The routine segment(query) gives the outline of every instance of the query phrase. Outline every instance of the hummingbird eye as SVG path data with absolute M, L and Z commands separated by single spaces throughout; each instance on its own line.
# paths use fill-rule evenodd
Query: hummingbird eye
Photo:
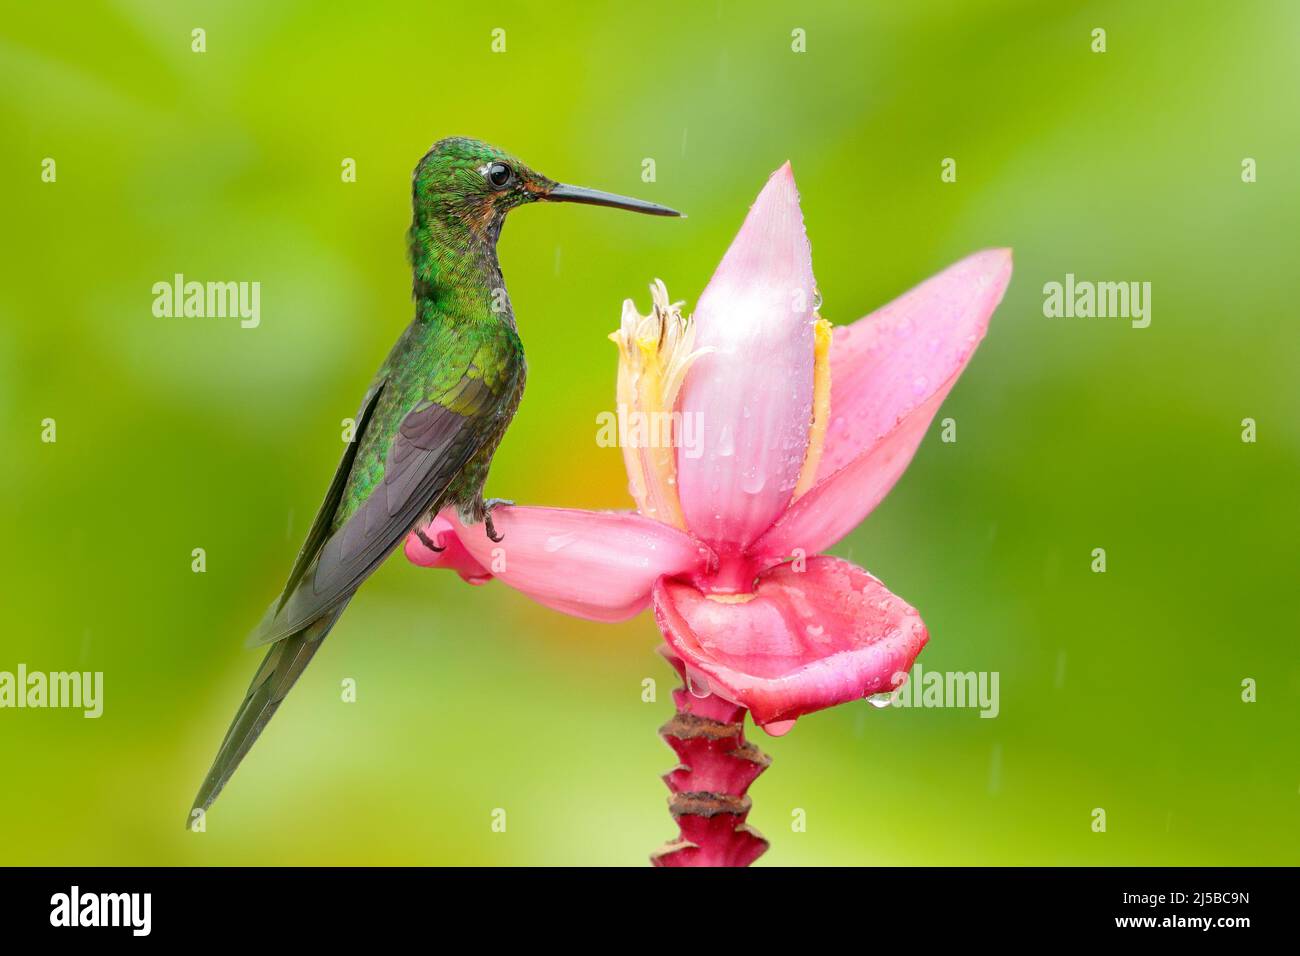
M 515 172 L 509 164 L 498 161 L 491 164 L 486 172 L 486 177 L 494 189 L 501 190 L 506 188 L 514 182 Z

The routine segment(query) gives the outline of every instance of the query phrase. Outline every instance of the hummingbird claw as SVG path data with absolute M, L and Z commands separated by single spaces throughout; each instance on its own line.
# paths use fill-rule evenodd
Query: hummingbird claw
M 425 533 L 423 529 L 417 528 L 415 532 L 420 541 L 425 547 L 434 552 L 441 552 L 445 550 L 445 546 L 441 547 L 437 546 Z
M 497 498 L 493 498 L 484 502 L 484 510 L 485 508 L 484 520 L 486 533 L 489 539 L 495 543 L 498 543 L 503 540 L 504 535 L 496 532 L 492 519 L 492 510 L 501 505 L 512 506 L 516 503 L 512 500 Z

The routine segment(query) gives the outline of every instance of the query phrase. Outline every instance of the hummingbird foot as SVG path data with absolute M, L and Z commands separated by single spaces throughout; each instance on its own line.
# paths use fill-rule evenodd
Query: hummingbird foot
M 427 536 L 422 528 L 416 528 L 415 533 L 423 545 L 428 549 L 434 552 L 441 552 L 445 550 L 445 546 L 439 547 Z
M 492 510 L 501 505 L 512 506 L 516 503 L 512 500 L 497 498 L 493 498 L 484 502 L 484 520 L 486 533 L 489 539 L 495 543 L 502 541 L 504 536 L 496 532 L 492 519 Z

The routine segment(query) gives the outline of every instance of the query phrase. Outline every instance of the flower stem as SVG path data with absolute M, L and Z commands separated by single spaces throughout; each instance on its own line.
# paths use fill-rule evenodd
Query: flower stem
M 660 729 L 660 735 L 676 753 L 680 763 L 662 777 L 671 792 L 669 808 L 680 829 L 679 836 L 654 852 L 650 858 L 654 866 L 672 867 L 723 866 L 741 867 L 750 865 L 768 848 L 768 841 L 745 821 L 752 805 L 746 789 L 770 763 L 769 757 L 744 739 L 743 728 L 746 709 L 701 690 L 686 673 L 684 663 L 664 646 L 659 650 L 682 678 L 684 686 L 672 692 L 677 711 L 674 717 Z

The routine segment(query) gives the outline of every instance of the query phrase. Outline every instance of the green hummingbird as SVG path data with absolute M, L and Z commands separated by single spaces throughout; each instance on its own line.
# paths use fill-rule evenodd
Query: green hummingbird
M 413 217 L 408 236 L 413 276 L 414 319 L 398 339 L 362 399 L 355 430 L 284 587 L 250 637 L 249 646 L 270 645 L 192 806 L 207 811 L 343 612 L 352 595 L 409 533 L 445 507 L 455 507 L 463 523 L 479 523 L 492 541 L 501 541 L 492 524 L 492 508 L 507 501 L 483 499 L 483 490 L 494 453 L 520 402 L 525 382 L 525 359 L 497 256 L 496 245 L 508 211 L 536 201 L 587 203 L 664 216 L 681 214 L 657 204 L 555 182 L 493 146 L 465 137 L 439 140 L 420 160 L 413 173 Z

